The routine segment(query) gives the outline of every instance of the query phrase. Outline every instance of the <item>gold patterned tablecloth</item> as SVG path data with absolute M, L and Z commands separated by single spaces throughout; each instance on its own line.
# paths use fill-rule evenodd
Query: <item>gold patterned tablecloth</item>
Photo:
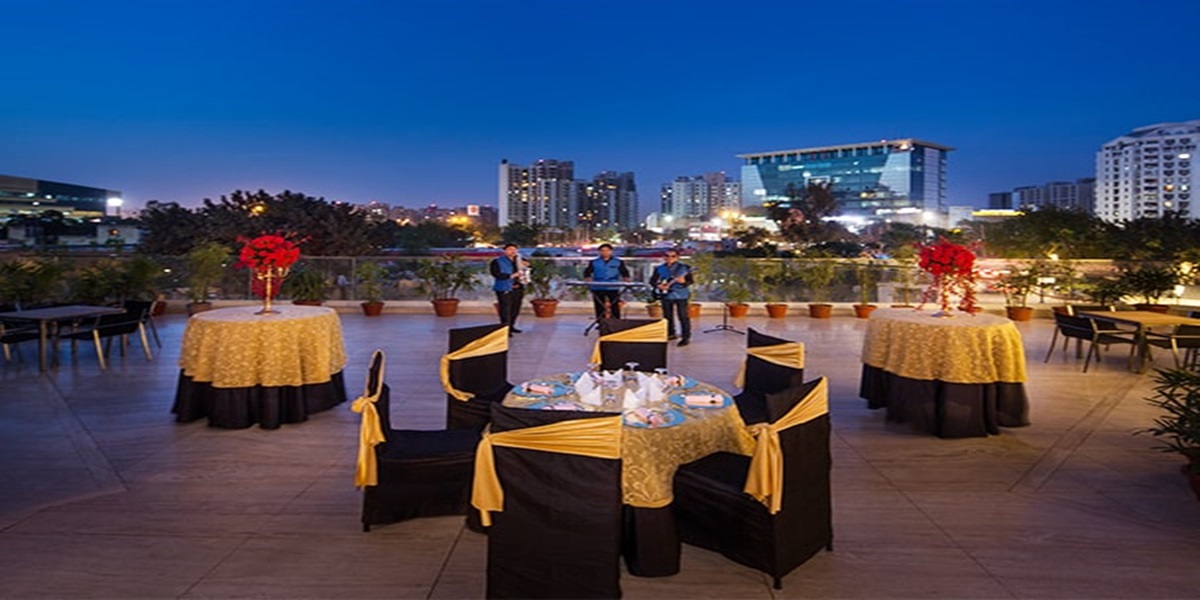
M 1009 319 L 993 315 L 961 313 L 949 318 L 934 317 L 930 311 L 905 309 L 880 309 L 873 312 L 869 320 L 862 353 L 863 363 L 903 377 L 966 384 L 1003 382 L 1022 383 L 1027 380 L 1025 358 L 1020 333 Z
M 673 499 L 672 488 L 673 477 L 678 467 L 715 452 L 722 451 L 751 455 L 754 449 L 754 439 L 747 432 L 735 404 L 731 402 L 727 408 L 696 408 L 668 404 L 683 413 L 685 420 L 678 425 L 653 429 L 624 426 L 622 438 L 622 472 L 623 504 L 644 508 L 661 508 L 669 505 Z M 568 401 L 578 404 L 581 410 L 589 408 L 578 402 L 578 397 L 570 386 L 572 375 L 564 373 L 537 379 L 535 381 L 557 381 L 568 385 L 569 394 L 550 398 L 526 396 L 510 392 L 502 403 L 506 406 L 523 407 L 543 401 L 559 402 Z M 699 382 L 693 387 L 671 390 L 672 394 L 680 392 L 714 392 L 728 397 L 727 393 L 711 385 Z
M 218 388 L 298 386 L 325 383 L 346 366 L 346 358 L 339 317 L 331 308 L 293 305 L 279 307 L 280 314 L 256 315 L 257 306 L 225 308 L 196 314 L 189 319 L 183 338 L 179 363 L 185 375 Z

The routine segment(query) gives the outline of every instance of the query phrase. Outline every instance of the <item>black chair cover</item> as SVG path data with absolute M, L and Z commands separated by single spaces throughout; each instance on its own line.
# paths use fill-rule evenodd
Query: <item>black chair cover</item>
M 829 448 L 830 420 L 828 414 L 782 431 L 780 437 L 784 460 L 783 509 L 772 516 L 764 505 L 743 491 L 750 463 L 750 457 L 725 452 L 717 453 L 681 467 L 675 475 L 673 508 L 682 540 L 686 543 L 716 551 L 736 562 L 772 575 L 776 589 L 781 588 L 781 579 L 823 548 L 832 550 L 831 495 L 830 479 L 831 457 Z M 784 415 L 816 385 L 817 381 L 767 396 L 768 411 L 772 422 Z
M 621 461 L 497 446 L 494 450 L 496 468 L 504 493 L 504 510 L 493 514 L 488 540 L 487 593 L 488 598 L 620 598 Z M 608 413 L 524 410 L 493 405 L 491 431 L 498 432 L 544 425 L 561 421 L 612 416 Z
M 768 420 L 766 401 L 766 395 L 774 393 L 803 384 L 804 370 L 775 364 L 754 356 L 747 354 L 745 358 L 744 390 L 733 397 L 744 422 L 748 424 L 764 422 Z M 750 327 L 747 338 L 747 348 L 770 346 L 786 343 L 792 343 L 792 341 L 765 335 Z
M 656 368 L 667 368 L 667 342 L 602 342 L 600 343 L 601 359 L 601 370 L 622 370 L 627 362 L 638 362 L 637 371 L 653 372 Z M 656 320 L 644 319 L 600 319 L 599 324 L 599 331 L 602 336 L 638 327 L 656 322 Z
M 372 525 L 397 522 L 418 517 L 466 514 L 469 507 L 469 492 L 473 469 L 475 448 L 479 438 L 478 432 L 466 429 L 425 431 L 392 429 L 390 423 L 390 388 L 380 380 L 382 353 L 376 351 L 368 376 L 368 387 L 381 386 L 376 405 L 385 441 L 375 447 L 377 461 L 378 485 L 364 487 L 361 519 L 364 532 Z
M 451 361 L 449 370 L 451 382 L 455 388 L 475 394 L 470 400 L 462 401 L 447 394 L 447 428 L 481 430 L 489 421 L 491 404 L 500 403 L 513 386 L 507 380 L 507 351 L 494 354 Z M 494 332 L 505 326 L 498 324 L 487 325 L 449 330 L 449 352 L 455 351 L 474 341 Z

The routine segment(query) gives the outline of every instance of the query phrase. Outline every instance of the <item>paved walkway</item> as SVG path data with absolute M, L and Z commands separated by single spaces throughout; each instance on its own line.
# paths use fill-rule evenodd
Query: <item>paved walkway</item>
M 485 538 L 464 530 L 461 518 L 422 519 L 360 532 L 358 492 L 351 486 L 358 421 L 346 405 L 278 430 L 216 430 L 199 423 L 179 425 L 170 416 L 184 317 L 171 315 L 159 321 L 164 347 L 151 363 L 135 350 L 102 373 L 88 348 L 47 376 L 38 376 L 32 346 L 21 363 L 0 365 L 0 597 L 480 597 L 484 588 Z M 796 315 L 780 322 L 754 317 L 738 323 L 808 344 L 808 375 L 830 377 L 834 435 L 835 552 L 820 554 L 786 578 L 784 591 L 771 590 L 767 577 L 711 553 L 684 546 L 682 574 L 662 579 L 622 578 L 627 598 L 765 597 L 1110 597 L 1200 597 L 1200 508 L 1178 471 L 1179 459 L 1149 450 L 1152 441 L 1130 432 L 1149 423 L 1155 412 L 1141 400 L 1149 393 L 1149 377 L 1126 372 L 1123 358 L 1115 355 L 1086 375 L 1072 358 L 1041 363 L 1052 328 L 1048 320 L 1021 325 L 1029 360 L 1032 425 L 986 439 L 940 440 L 888 425 L 856 396 L 863 322 L 844 317 L 820 322 Z M 386 315 L 375 320 L 345 313 L 343 321 L 350 360 L 346 381 L 352 398 L 361 388 L 367 357 L 375 346 L 387 350 L 397 427 L 441 428 L 444 401 L 435 370 L 448 328 L 487 322 L 484 314 L 445 319 L 416 315 Z M 583 338 L 585 315 L 568 315 L 546 320 L 524 319 L 511 347 L 511 380 L 584 366 L 595 337 Z M 691 347 L 671 349 L 671 366 L 729 388 L 744 350 L 742 335 L 698 333 Z

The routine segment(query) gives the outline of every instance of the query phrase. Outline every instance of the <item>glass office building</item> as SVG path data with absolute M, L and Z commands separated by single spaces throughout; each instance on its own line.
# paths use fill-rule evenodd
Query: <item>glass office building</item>
M 66 216 L 77 218 L 105 217 L 108 199 L 121 197 L 120 191 L 19 177 L 0 175 L 0 218 L 9 216 L 38 214 L 47 210 L 55 210 L 61 212 Z
M 742 169 L 742 200 L 744 206 L 785 203 L 789 198 L 789 185 L 800 192 L 810 183 L 830 183 L 841 214 L 846 216 L 875 217 L 931 211 L 941 214 L 946 212 L 946 160 L 950 147 L 913 139 L 903 139 L 864 143 L 737 155 L 745 161 Z

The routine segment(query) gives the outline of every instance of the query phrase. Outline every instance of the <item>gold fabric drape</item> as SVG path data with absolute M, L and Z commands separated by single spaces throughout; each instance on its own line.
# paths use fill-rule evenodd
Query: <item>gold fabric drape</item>
M 744 491 L 763 503 L 772 514 L 778 513 L 782 505 L 783 483 L 783 457 L 779 434 L 783 430 L 805 423 L 828 413 L 828 395 L 827 380 L 822 377 L 812 391 L 785 415 L 774 423 L 760 423 L 749 427 L 750 432 L 757 438 L 757 443 L 750 465 Z
M 480 511 L 483 525 L 491 526 L 490 512 L 503 512 L 504 494 L 495 469 L 494 446 L 533 450 L 608 459 L 619 459 L 621 455 L 622 422 L 619 416 L 571 420 L 540 426 L 494 433 L 485 431 L 476 451 L 472 497 L 472 505 Z
M 215 388 L 276 387 L 299 386 L 326 383 L 347 364 L 339 317 L 332 308 L 293 305 L 281 308 L 281 314 L 257 315 L 258 306 L 231 307 L 199 313 L 188 320 L 182 341 L 179 363 L 183 373 L 197 382 L 208 383 Z
M 638 342 L 642 343 L 667 342 L 667 326 L 665 320 L 660 319 L 651 323 L 598 337 L 591 358 L 591 362 L 598 364 L 602 362 L 601 351 L 601 342 Z
M 450 361 L 488 355 L 508 351 L 509 328 L 506 326 L 469 343 L 457 350 L 443 355 L 440 361 L 440 376 L 443 387 L 448 394 L 460 401 L 467 401 L 474 397 L 474 394 L 454 388 L 450 379 Z
M 374 351 L 381 356 L 377 387 L 374 391 L 370 388 L 371 374 L 369 369 L 364 394 L 352 402 L 351 410 L 362 415 L 360 423 L 360 435 L 355 475 L 355 487 L 377 486 L 377 461 L 375 446 L 385 441 L 379 416 L 375 404 L 383 388 L 385 362 L 386 358 L 381 350 Z
M 748 348 L 747 354 L 777 365 L 798 369 L 804 369 L 804 344 L 797 342 L 787 342 L 774 345 Z M 736 387 L 744 389 L 745 383 L 746 362 L 743 361 L 734 382 Z
M 862 352 L 862 362 L 892 374 L 913 379 L 969 384 L 1004 382 L 1021 384 L 1027 380 L 1025 356 L 1020 332 L 1011 320 L 995 315 L 977 314 L 973 316 L 963 313 L 950 318 L 935 318 L 929 312 L 903 309 L 877 309 L 869 319 Z

